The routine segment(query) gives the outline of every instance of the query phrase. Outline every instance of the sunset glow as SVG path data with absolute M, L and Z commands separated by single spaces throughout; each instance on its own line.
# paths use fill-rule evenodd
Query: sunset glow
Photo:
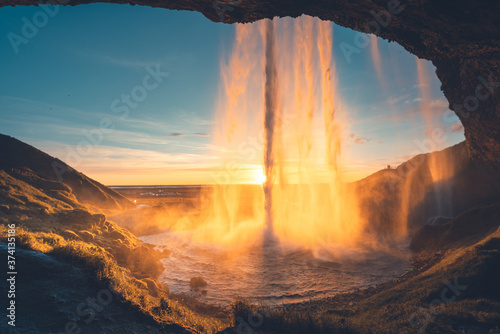
M 0 68 L 0 243 L 7 280 L 2 280 L 5 304 L 0 333 L 163 333 L 218 334 L 222 333 L 303 334 L 338 333 L 498 333 L 500 301 L 500 162 L 499 115 L 500 1 L 431 2 L 333 1 L 160 1 L 74 0 L 70 2 L 0 0 Z
M 45 66 L 37 66 L 36 59 L 19 62 L 15 52 L 3 52 L 0 57 L 3 64 L 12 64 L 5 68 L 5 76 L 12 79 L 1 82 L 0 100 L 3 110 L 0 132 L 14 136 L 57 157 L 106 185 L 217 184 L 221 174 L 231 174 L 229 183 L 260 183 L 253 170 L 262 165 L 263 148 L 262 118 L 255 112 L 258 101 L 229 100 L 225 106 L 220 105 L 219 83 L 224 84 L 232 73 L 220 71 L 222 61 L 228 58 L 238 41 L 233 38 L 239 28 L 229 25 L 219 25 L 204 19 L 200 13 L 162 13 L 146 7 L 134 9 L 134 20 L 127 29 L 138 31 L 153 19 L 159 27 L 142 35 L 129 34 L 126 43 L 118 31 L 109 31 L 112 44 L 98 39 L 88 39 L 80 28 L 88 20 L 94 22 L 95 29 L 107 29 L 110 17 L 129 15 L 133 9 L 126 6 L 113 8 L 103 5 L 93 5 L 114 13 L 105 18 L 96 11 L 66 7 L 59 9 L 62 13 L 43 34 L 49 44 L 46 50 L 37 43 L 31 43 L 21 50 L 21 57 L 31 58 L 52 50 L 45 60 Z M 334 42 L 322 50 L 323 58 L 329 51 L 337 63 L 336 78 L 341 95 L 343 115 L 337 114 L 344 128 L 340 136 L 344 181 L 357 180 L 389 165 L 396 166 L 410 157 L 428 151 L 421 143 L 426 140 L 427 122 L 422 111 L 422 84 L 427 92 L 425 107 L 438 118 L 436 124 L 445 134 L 442 146 L 450 146 L 463 140 L 463 128 L 454 114 L 448 115 L 448 104 L 443 95 L 432 64 L 422 60 L 427 66 L 420 66 L 402 47 L 370 35 L 371 45 L 358 53 L 346 54 L 340 45 L 352 45 L 358 33 L 332 24 L 327 30 L 312 31 L 323 36 L 330 33 Z M 327 143 L 319 135 L 329 128 L 327 115 L 302 124 L 314 135 L 309 139 L 313 144 L 309 161 L 315 166 L 318 180 L 329 172 L 322 168 Z M 158 70 L 165 75 L 143 101 L 133 101 L 130 108 L 121 99 L 122 94 L 131 96 L 133 89 L 141 86 L 146 75 Z M 244 81 L 255 82 L 257 76 L 255 71 L 246 72 L 234 67 L 236 84 L 222 91 L 234 97 L 238 95 Z M 4 8 L 6 28 L 16 26 L 18 21 L 10 17 L 31 17 L 38 9 L 27 7 Z M 322 87 L 321 78 L 317 77 L 313 83 L 308 78 L 299 90 L 286 92 L 309 98 L 306 87 L 312 84 L 317 91 Z M 231 134 L 233 148 L 217 144 L 222 133 Z M 172 31 L 183 25 L 190 27 L 178 38 L 159 32 Z M 249 133 L 239 131 L 239 121 L 251 124 Z M 223 125 L 218 111 L 223 109 L 229 111 Z M 235 159 L 223 160 L 230 149 Z M 276 32 L 293 28 L 288 22 Z M 425 75 L 428 80 L 419 83 L 419 75 Z M 28 73 L 36 73 L 38 80 L 32 80 Z M 77 10 L 85 11 L 85 15 L 76 15 Z M 85 77 L 84 83 L 72 78 Z M 102 129 L 102 124 L 108 124 L 111 129 Z M 310 41 L 304 41 L 308 48 L 313 46 Z M 149 49 L 148 55 L 137 51 Z
M 255 170 L 255 175 L 254 175 L 256 183 L 258 184 L 262 184 L 266 182 L 266 177 L 264 173 L 263 168 L 262 168 Z

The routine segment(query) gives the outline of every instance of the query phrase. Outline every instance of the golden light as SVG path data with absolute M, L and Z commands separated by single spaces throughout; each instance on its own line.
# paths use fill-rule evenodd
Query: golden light
M 254 172 L 254 179 L 256 184 L 263 184 L 265 183 L 267 178 L 266 177 L 264 173 L 264 171 L 262 167 L 257 169 Z
M 217 118 L 225 122 L 216 122 L 214 146 L 226 148 L 227 155 L 220 158 L 226 162 L 227 182 L 216 183 L 210 196 L 203 197 L 202 210 L 197 213 L 194 239 L 205 242 L 220 242 L 239 246 L 252 243 L 263 236 L 262 231 L 271 227 L 274 236 L 291 244 L 307 247 L 312 250 L 337 254 L 340 247 L 354 248 L 362 241 L 365 221 L 360 218 L 356 195 L 345 182 L 340 165 L 341 132 L 346 125 L 337 118 L 340 98 L 336 91 L 332 41 L 333 29 L 330 22 L 318 20 L 310 17 L 303 17 L 294 21 L 295 28 L 290 30 L 285 37 L 275 40 L 277 55 L 282 61 L 270 61 L 279 79 L 276 90 L 271 89 L 272 97 L 280 102 L 278 108 L 270 109 L 278 122 L 266 125 L 265 92 L 267 54 L 263 48 L 266 38 L 263 22 L 250 25 L 237 25 L 236 34 L 237 38 L 228 62 L 222 64 L 220 97 L 217 106 Z M 184 218 L 176 222 L 175 229 L 192 226 L 192 222 L 181 212 L 177 215 Z M 264 151 L 264 161 L 268 166 L 253 163 L 249 156 L 263 156 Z M 235 152 L 245 158 L 234 166 Z M 266 184 L 266 175 L 273 178 L 273 184 Z M 283 20 L 279 24 L 285 32 L 287 21 Z M 317 37 L 312 38 L 314 31 L 319 31 Z M 269 167 L 272 174 L 264 172 Z M 316 125 L 320 131 L 314 131 Z

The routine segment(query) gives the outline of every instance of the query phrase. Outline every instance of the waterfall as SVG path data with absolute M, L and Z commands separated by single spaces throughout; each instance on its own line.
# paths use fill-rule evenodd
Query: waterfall
M 269 237 L 273 234 L 272 195 L 274 179 L 273 177 L 274 157 L 274 136 L 275 124 L 279 111 L 277 107 L 277 98 L 278 78 L 276 62 L 276 48 L 275 37 L 274 20 L 266 20 L 265 27 L 265 104 L 265 115 L 264 120 L 265 138 L 264 161 L 264 168 L 266 179 L 264 186 L 265 223 L 266 233 Z

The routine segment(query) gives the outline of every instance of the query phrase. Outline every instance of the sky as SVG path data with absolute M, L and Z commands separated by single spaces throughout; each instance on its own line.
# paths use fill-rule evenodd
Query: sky
M 234 25 L 211 22 L 199 13 L 136 6 L 109 4 L 93 4 L 71 7 L 0 7 L 0 133 L 12 136 L 62 160 L 91 177 L 107 185 L 213 184 L 213 171 L 220 167 L 221 160 L 219 154 L 223 149 L 214 144 L 213 128 L 222 120 L 215 117 L 221 61 L 231 49 L 235 32 Z M 420 61 L 429 79 L 423 83 L 417 79 L 417 58 L 395 43 L 377 38 L 380 62 L 373 57 L 373 39 L 334 24 L 334 53 L 339 93 L 347 113 L 349 128 L 343 139 L 344 170 L 349 180 L 356 180 L 389 165 L 395 166 L 414 155 L 450 146 L 464 140 L 463 129 L 456 116 L 448 110 L 448 103 L 440 90 L 440 83 L 430 62 Z M 440 138 L 433 138 L 435 131 L 429 131 L 422 113 L 422 86 L 427 86 L 430 93 L 428 105 L 434 116 L 434 124 L 441 132 Z M 261 182 L 260 162 L 256 159 L 239 181 L 243 183 Z

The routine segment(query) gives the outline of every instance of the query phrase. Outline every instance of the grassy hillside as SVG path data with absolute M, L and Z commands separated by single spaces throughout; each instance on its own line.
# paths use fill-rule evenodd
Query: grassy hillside
M 352 184 L 358 195 L 361 210 L 363 217 L 368 223 L 370 231 L 377 234 L 385 232 L 388 238 L 392 238 L 399 233 L 414 233 L 427 223 L 428 218 L 441 215 L 454 217 L 478 205 L 490 204 L 500 201 L 500 166 L 486 165 L 478 161 L 473 161 L 468 158 L 465 143 L 463 142 L 440 151 L 418 155 L 394 168 L 382 170 Z M 433 182 L 433 173 L 435 178 L 440 178 L 438 182 Z
M 44 192 L 48 193 L 49 196 L 53 196 L 63 200 L 68 197 L 96 210 L 111 209 L 120 209 L 133 206 L 131 202 L 113 190 L 107 187 L 77 171 L 60 160 L 12 137 L 0 134 L 0 169 L 6 173 L 19 180 L 23 181 Z
M 0 135 L 0 242 L 7 243 L 7 226 L 12 224 L 16 225 L 16 242 L 18 247 L 48 254 L 59 260 L 82 268 L 91 275 L 100 286 L 111 287 L 121 302 L 130 305 L 132 309 L 153 319 L 155 323 L 166 326 L 179 332 L 208 333 L 216 332 L 226 327 L 228 323 L 196 312 L 185 306 L 179 298 L 173 298 L 169 293 L 168 288 L 157 279 L 164 269 L 160 259 L 167 255 L 140 241 L 135 235 L 106 218 L 106 213 L 115 213 L 134 205 L 117 193 L 67 166 L 68 171 L 62 179 L 58 178 L 51 165 L 55 161 L 62 164 L 62 162 L 30 146 L 10 137 Z M 37 284 L 34 276 L 32 284 Z

